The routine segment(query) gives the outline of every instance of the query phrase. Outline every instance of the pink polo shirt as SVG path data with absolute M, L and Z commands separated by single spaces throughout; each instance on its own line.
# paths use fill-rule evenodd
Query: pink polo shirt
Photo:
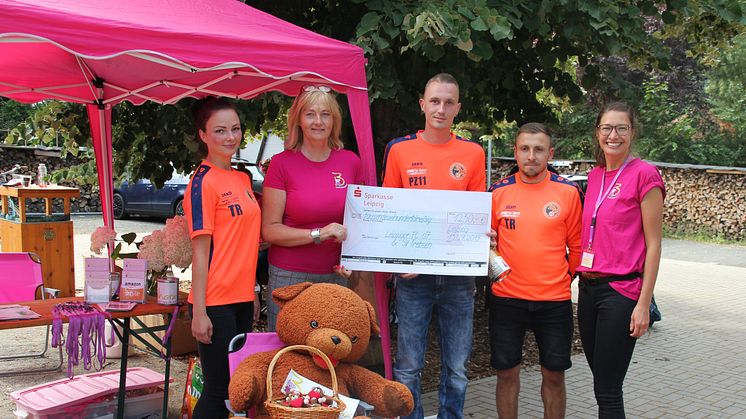
M 286 150 L 272 158 L 263 186 L 286 191 L 286 203 L 282 223 L 290 227 L 309 229 L 320 228 L 332 222 L 343 223 L 346 192 L 348 184 L 362 184 L 362 173 L 359 157 L 349 150 L 332 150 L 327 160 L 322 162 L 311 161 L 298 151 Z M 290 271 L 322 274 L 333 273 L 333 265 L 338 265 L 340 260 L 341 244 L 330 239 L 318 244 L 310 244 L 292 247 L 272 245 L 269 251 L 269 262 L 278 267 Z
M 592 268 L 578 267 L 577 272 L 593 272 L 611 275 L 624 275 L 635 272 L 642 273 L 645 261 L 646 249 L 642 225 L 641 204 L 643 198 L 653 188 L 660 187 L 665 199 L 665 188 L 661 176 L 656 167 L 635 157 L 623 170 L 615 185 L 598 210 L 593 245 L 594 259 Z M 601 176 L 604 176 L 604 192 L 618 171 L 616 170 L 606 172 L 604 168 L 596 167 L 589 174 L 582 218 L 582 231 L 581 244 L 583 251 L 587 250 L 590 233 L 591 219 L 601 186 Z M 642 280 L 639 278 L 634 280 L 610 282 L 611 286 L 620 293 L 634 300 L 639 298 Z

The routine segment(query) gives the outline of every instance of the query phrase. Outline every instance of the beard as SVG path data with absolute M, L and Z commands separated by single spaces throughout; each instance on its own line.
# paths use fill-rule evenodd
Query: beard
M 526 166 L 521 169 L 521 173 L 526 177 L 535 177 L 540 174 L 544 171 L 544 169 L 538 166 Z

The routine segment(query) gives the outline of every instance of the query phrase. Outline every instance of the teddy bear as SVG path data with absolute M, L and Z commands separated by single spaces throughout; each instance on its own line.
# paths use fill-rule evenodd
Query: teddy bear
M 374 406 L 374 414 L 385 417 L 405 416 L 413 411 L 413 395 L 403 384 L 387 380 L 375 373 L 355 364 L 365 353 L 371 336 L 379 333 L 373 307 L 350 289 L 334 284 L 306 282 L 274 290 L 271 296 L 281 309 L 277 319 L 277 334 L 285 345 L 307 345 L 322 351 L 332 362 L 336 373 L 339 393 L 361 400 Z M 229 386 L 229 400 L 234 411 L 244 411 L 252 407 L 256 408 L 257 418 L 270 418 L 263 405 L 266 398 L 266 378 L 269 365 L 277 350 L 251 355 L 241 362 L 232 376 Z M 282 397 L 280 390 L 290 370 L 329 388 L 332 388 L 331 375 L 326 364 L 318 355 L 297 351 L 290 351 L 282 354 L 274 368 L 272 380 L 273 398 Z

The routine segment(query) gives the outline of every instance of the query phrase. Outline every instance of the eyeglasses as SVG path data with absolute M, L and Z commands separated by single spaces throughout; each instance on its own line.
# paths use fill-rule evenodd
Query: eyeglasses
M 620 136 L 625 136 L 629 134 L 631 129 L 630 125 L 626 124 L 622 124 L 614 126 L 615 125 L 610 125 L 605 124 L 596 126 L 602 135 L 607 136 L 611 135 L 612 131 L 616 130 L 617 134 Z
M 305 92 L 321 91 L 322 92 L 327 93 L 331 92 L 332 89 L 328 86 L 324 85 L 305 85 L 307 86 L 303 86 L 302 90 Z

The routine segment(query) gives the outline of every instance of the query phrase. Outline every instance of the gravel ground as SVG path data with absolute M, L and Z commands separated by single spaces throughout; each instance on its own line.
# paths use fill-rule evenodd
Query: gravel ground
M 119 234 L 131 232 L 144 233 L 149 233 L 154 230 L 163 228 L 165 225 L 165 220 L 161 218 L 143 217 L 133 217 L 126 220 L 115 220 L 115 229 Z M 103 225 L 103 219 L 101 214 L 94 213 L 82 215 L 78 214 L 72 215 L 74 234 L 76 235 L 91 234 L 97 228 Z

